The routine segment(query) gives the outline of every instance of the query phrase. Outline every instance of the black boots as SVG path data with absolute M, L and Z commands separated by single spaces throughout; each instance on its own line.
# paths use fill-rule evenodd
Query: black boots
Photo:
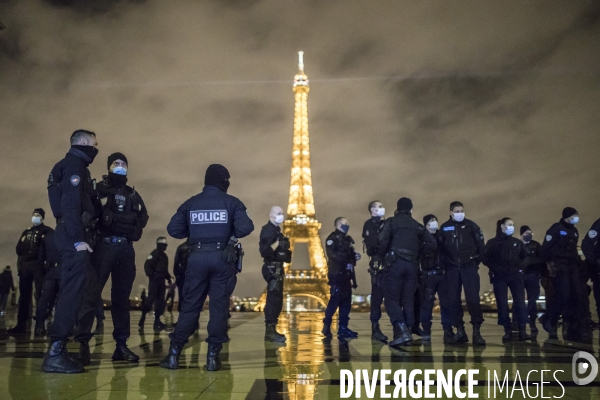
M 504 334 L 502 337 L 502 341 L 508 341 L 512 340 L 512 327 L 510 326 L 505 326 L 504 329 Z
M 90 365 L 91 361 L 91 359 L 89 343 L 87 342 L 81 341 L 83 342 L 79 342 L 80 346 L 78 355 L 78 359 L 80 363 L 84 366 Z
M 372 337 L 371 335 L 372 340 L 383 341 L 385 341 L 389 338 L 383 334 L 380 329 L 379 323 L 377 322 L 373 322 L 372 325 Z
M 558 339 L 557 332 L 556 324 L 551 321 L 550 322 L 550 317 L 549 319 L 545 313 L 539 320 L 542 325 L 543 329 L 549 334 L 549 339 Z
M 103 320 L 97 320 L 96 327 L 94 331 L 91 333 L 94 335 L 102 335 L 104 332 L 104 324 Z
M 46 352 L 42 366 L 42 371 L 46 372 L 65 373 L 80 373 L 84 371 L 84 369 L 82 365 L 68 356 L 66 345 L 66 342 L 61 341 L 51 342 L 50 349 Z
M 536 340 L 537 338 L 538 332 L 539 332 L 535 322 L 536 320 L 536 318 L 530 318 L 530 327 L 531 335 L 530 335 L 532 340 Z
M 453 329 L 450 325 L 450 327 L 444 327 L 444 333 L 443 340 L 444 344 L 454 344 L 456 343 L 455 338 L 456 336 L 454 332 L 453 333 Z
M 162 368 L 171 369 L 179 369 L 179 359 L 182 351 L 182 347 L 178 347 L 171 342 L 167 356 L 160 361 L 159 364 Z
M 43 321 L 36 321 L 34 332 L 34 335 L 37 336 L 42 336 L 46 335 L 45 322 Z
M 431 327 L 429 326 L 423 325 L 423 329 L 421 333 L 422 341 L 426 342 L 430 342 L 431 340 Z
M 486 342 L 481 335 L 480 330 L 480 325 L 473 325 L 473 335 L 472 340 L 473 338 L 473 344 L 478 345 L 486 345 Z
M 356 338 L 358 337 L 358 333 L 351 330 L 346 326 L 344 325 L 340 325 L 338 329 L 338 337 L 341 338 Z
M 127 347 L 126 342 L 117 342 L 115 351 L 112 356 L 112 361 L 118 361 L 139 362 L 139 356 L 134 353 Z
M 12 328 L 7 330 L 7 333 L 11 335 L 22 334 L 26 334 L 27 332 L 26 322 L 24 321 L 19 321 L 16 326 Z
M 216 371 L 221 369 L 221 362 L 219 358 L 219 354 L 221 350 L 222 346 L 215 344 L 209 344 L 207 356 L 207 371 Z
M 156 318 L 154 323 L 153 326 L 154 330 L 157 331 L 161 331 L 167 328 L 165 324 L 161 322 L 159 318 Z
M 285 335 L 283 335 L 277 332 L 276 328 L 276 324 L 268 323 L 267 322 L 266 327 L 264 339 L 265 342 L 283 342 L 287 341 Z
M 454 343 L 467 343 L 469 340 L 464 328 L 464 325 L 459 325 L 457 328 L 457 332 L 454 337 Z
M 410 331 L 406 324 L 397 322 L 393 325 L 394 335 L 394 339 L 388 344 L 389 346 L 406 345 L 411 345 L 413 339 Z
M 142 312 L 142 315 L 140 321 L 138 322 L 138 326 L 140 330 L 143 330 L 146 318 L 146 312 Z
M 519 341 L 523 341 L 532 340 L 532 338 L 529 334 L 528 336 L 526 329 L 527 325 L 525 324 L 520 324 L 519 327 Z
M 332 338 L 331 326 L 331 322 L 328 323 L 324 321 L 324 325 L 322 330 L 321 333 L 327 338 Z

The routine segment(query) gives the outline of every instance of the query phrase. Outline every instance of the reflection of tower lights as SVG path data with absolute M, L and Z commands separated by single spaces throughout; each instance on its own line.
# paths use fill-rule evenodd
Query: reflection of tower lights
M 291 296 L 288 294 L 286 298 L 286 311 L 288 314 L 291 310 Z

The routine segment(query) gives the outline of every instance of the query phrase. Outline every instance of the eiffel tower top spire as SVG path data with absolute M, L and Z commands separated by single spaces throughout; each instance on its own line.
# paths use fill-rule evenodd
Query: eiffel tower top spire
M 315 213 L 311 174 L 309 141 L 308 122 L 307 101 L 309 89 L 309 84 L 308 79 L 304 72 L 304 51 L 299 51 L 298 73 L 294 76 L 293 88 L 295 104 L 294 111 L 294 127 L 293 144 L 291 177 L 289 197 L 287 213 L 289 218 L 292 219 L 299 216 L 314 217 Z

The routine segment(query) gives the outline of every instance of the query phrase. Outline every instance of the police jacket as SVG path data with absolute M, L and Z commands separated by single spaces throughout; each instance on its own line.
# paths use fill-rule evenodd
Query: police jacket
M 144 266 L 144 270 L 147 276 L 151 279 L 155 279 L 164 280 L 166 279 L 171 280 L 171 276 L 168 271 L 168 257 L 166 253 L 155 248 L 150 254 L 145 262 Z
M 185 272 L 187 268 L 190 250 L 189 246 L 189 242 L 187 240 L 178 246 L 175 254 L 174 265 L 173 269 L 176 279 L 181 279 L 185 277 Z
M 91 159 L 81 151 L 72 147 L 63 159 L 54 166 L 48 178 L 48 193 L 50 205 L 54 216 L 59 224 L 64 224 L 64 229 L 60 228 L 56 238 L 59 250 L 75 251 L 74 243 L 89 241 L 95 230 L 94 223 L 97 219 L 100 209 L 93 182 L 88 169 Z
M 598 236 L 598 232 L 600 232 L 600 219 L 597 219 L 594 223 L 582 241 L 581 248 L 588 264 L 597 265 L 600 260 L 600 245 Z
M 542 245 L 541 254 L 543 258 L 546 262 L 553 262 L 561 266 L 568 266 L 579 265 L 581 260 L 578 254 L 577 243 L 578 245 L 578 229 L 572 224 L 568 223 L 561 219 L 560 221 L 552 225 L 546 233 L 544 241 Z
M 242 238 L 248 235 L 254 230 L 254 226 L 243 203 L 235 197 L 228 194 L 214 186 L 207 185 L 200 194 L 193 196 L 181 205 L 167 226 L 168 233 L 174 238 L 183 239 L 188 237 L 191 245 L 199 243 L 227 243 L 230 237 Z
M 541 255 L 541 244 L 536 241 L 532 240 L 528 243 L 523 243 L 523 247 L 525 252 L 525 256 L 522 262 L 522 268 L 524 273 L 539 273 L 546 269 L 546 264 L 544 260 Z
M 54 266 L 60 263 L 60 253 L 56 245 L 55 238 L 55 231 L 49 227 L 42 241 L 41 250 L 41 257 L 47 270 Z
M 24 230 L 16 246 L 16 252 L 23 262 L 34 262 L 43 263 L 44 259 L 41 252 L 43 239 L 47 233 L 52 230 L 52 229 L 43 224 L 32 226 Z
M 363 227 L 362 235 L 364 244 L 366 248 L 367 255 L 370 257 L 379 257 L 379 234 L 385 223 L 384 219 L 380 217 L 372 217 L 366 221 Z
M 380 257 L 384 257 L 386 253 L 393 251 L 396 257 L 401 258 L 410 262 L 417 263 L 419 256 L 419 252 L 424 242 L 435 248 L 437 245 L 432 235 L 425 230 L 424 226 L 412 218 L 411 212 L 399 211 L 392 218 L 388 219 L 379 235 L 379 241 L 380 245 L 379 250 Z
M 259 251 L 265 263 L 276 262 L 291 262 L 291 250 L 282 247 L 282 243 L 273 251 L 272 245 L 279 240 L 285 242 L 285 238 L 281 232 L 281 228 L 270 221 L 262 227 L 260 234 L 259 247 Z
M 326 240 L 326 252 L 328 259 L 328 274 L 329 284 L 332 285 L 338 284 L 344 282 L 349 282 L 351 278 L 351 271 L 347 269 L 348 264 L 355 265 L 356 261 L 355 250 L 353 246 L 354 242 L 353 238 L 337 229 L 329 235 Z
M 442 249 L 444 261 L 453 265 L 460 266 L 474 259 L 477 259 L 483 252 L 485 246 L 483 233 L 479 226 L 469 219 L 464 219 L 461 223 L 450 219 L 442 224 L 439 231 L 439 243 Z
M 0 294 L 8 294 L 11 288 L 14 292 L 15 288 L 11 270 L 4 270 L 0 275 Z
M 419 259 L 422 271 L 443 270 L 444 268 L 444 264 L 443 262 L 441 250 L 438 244 L 439 236 L 439 231 L 433 234 L 427 231 L 435 240 L 435 246 L 428 242 L 424 242 L 420 250 Z
M 493 239 L 488 240 L 481 256 L 481 261 L 496 275 L 508 275 L 522 272 L 522 261 L 526 255 L 522 241 L 506 234 L 500 230 Z

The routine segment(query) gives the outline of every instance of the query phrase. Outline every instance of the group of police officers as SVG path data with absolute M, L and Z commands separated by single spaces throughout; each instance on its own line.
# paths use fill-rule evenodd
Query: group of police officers
M 481 228 L 466 217 L 462 202 L 451 202 L 449 219 L 440 225 L 436 215 L 425 215 L 422 225 L 412 217 L 412 200 L 402 197 L 393 216 L 386 219 L 383 204 L 376 200 L 368 204 L 370 216 L 362 230 L 363 245 L 370 260 L 372 340 L 387 341 L 379 325 L 382 302 L 394 328 L 390 346 L 410 345 L 417 334 L 426 342 L 431 340 L 432 312 L 437 294 L 445 344 L 467 343 L 461 296 L 463 289 L 473 329 L 472 343 L 486 345 L 479 329 L 484 320 L 480 299 L 479 263 L 487 265 L 497 304 L 498 322 L 506 330 L 502 340 L 512 340 L 512 326 L 517 328 L 519 341 L 537 338 L 537 302 L 541 285 L 545 288 L 547 311 L 540 322 L 551 338 L 557 338 L 557 325 L 561 316 L 565 340 L 591 340 L 588 282 L 592 278 L 594 294 L 600 315 L 600 247 L 597 236 L 600 220 L 596 221 L 581 243 L 586 262 L 578 254 L 578 211 L 567 206 L 558 222 L 549 229 L 542 244 L 533 240 L 533 232 L 527 225 L 520 228 L 521 239 L 514 238 L 515 224 L 509 217 L 498 220 L 496 236 L 485 243 Z M 129 298 L 136 273 L 134 243 L 140 239 L 149 217 L 140 194 L 127 183 L 128 158 L 122 153 L 112 153 L 107 160 L 107 173 L 99 183 L 92 179 L 88 167 L 98 154 L 96 133 L 80 129 L 71 134 L 69 153 L 53 167 L 48 179 L 49 199 L 57 230 L 44 225 L 44 209 L 33 210 L 32 226 L 23 233 L 18 243 L 20 300 L 17 325 L 9 333 L 25 333 L 31 305 L 32 287 L 36 288 L 35 334 L 45 334 L 45 321 L 56 304 L 49 345 L 41 369 L 47 372 L 78 373 L 89 363 L 93 320 L 102 308 L 101 293 L 107 281 L 112 276 L 111 302 L 116 346 L 112 359 L 136 363 L 140 358 L 127 347 L 130 330 Z M 250 234 L 255 228 L 242 201 L 228 194 L 230 174 L 224 166 L 215 163 L 207 168 L 203 191 L 182 203 L 166 228 L 171 237 L 187 240 L 177 248 L 174 272 L 179 293 L 179 319 L 172 334 L 168 355 L 159 363 L 162 368 L 178 369 L 181 351 L 198 326 L 198 317 L 208 295 L 209 307 L 207 370 L 221 369 L 220 352 L 228 337 L 229 302 L 236 285 L 242 253 L 237 240 Z M 339 216 L 334 222 L 335 230 L 326 239 L 330 296 L 323 321 L 322 335 L 330 339 L 333 315 L 339 311 L 337 336 L 351 339 L 359 335 L 348 327 L 352 292 L 357 286 L 354 266 L 361 256 L 354 246 L 347 219 Z M 260 234 L 259 251 L 264 260 L 262 273 L 267 285 L 264 340 L 283 343 L 287 338 L 276 330 L 283 303 L 285 264 L 291 261 L 290 241 L 280 231 L 284 218 L 282 207 L 273 206 Z M 166 328 L 160 320 L 165 304 L 166 281 L 173 283 L 168 271 L 167 240 L 161 236 L 143 268 L 149 279 L 149 293 L 142 306 L 141 330 L 153 303 L 156 330 Z M 72 335 L 80 345 L 78 356 L 68 354 L 66 344 Z M 509 288 L 513 299 L 511 320 L 508 298 Z

